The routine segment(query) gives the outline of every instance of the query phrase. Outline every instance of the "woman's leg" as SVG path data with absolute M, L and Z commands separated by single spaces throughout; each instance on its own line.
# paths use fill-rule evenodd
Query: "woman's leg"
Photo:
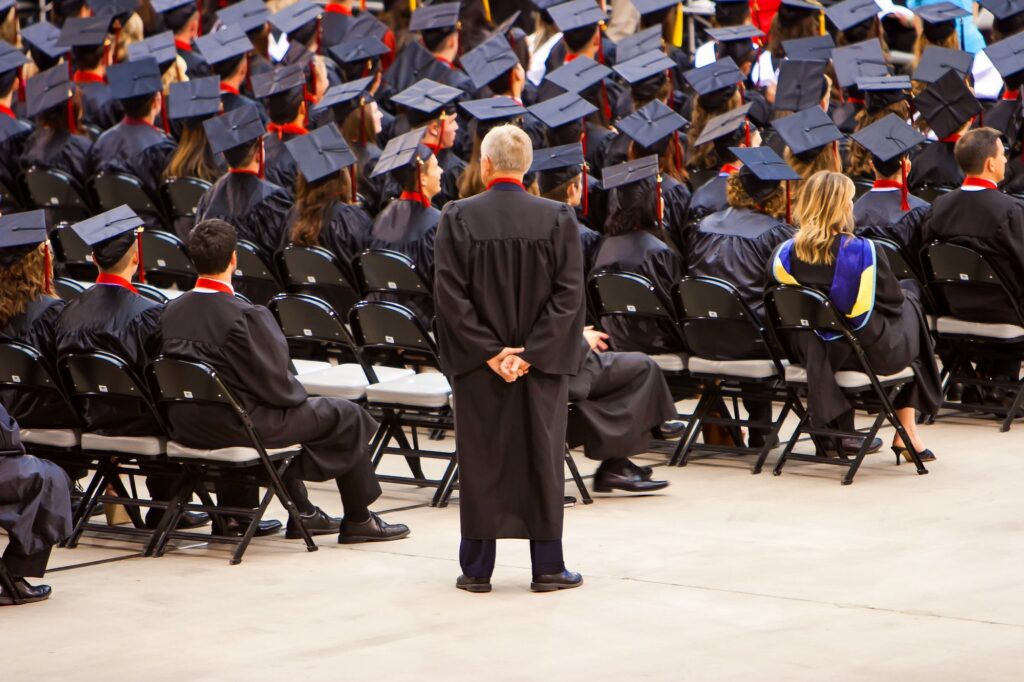
M 904 407 L 896 409 L 896 414 L 899 421 L 909 436 L 916 451 L 920 453 L 926 449 L 922 441 L 916 428 L 916 409 L 912 407 Z M 893 445 L 900 447 L 905 446 L 898 432 L 894 436 Z

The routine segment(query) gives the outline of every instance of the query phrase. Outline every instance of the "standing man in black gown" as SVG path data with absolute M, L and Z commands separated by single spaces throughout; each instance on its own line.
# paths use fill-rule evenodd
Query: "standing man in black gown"
M 562 551 L 564 481 L 563 458 L 565 444 L 569 377 L 579 368 L 584 316 L 582 257 L 575 215 L 569 206 L 527 194 L 521 180 L 532 164 L 531 139 L 519 127 L 504 125 L 493 129 L 482 141 L 481 175 L 489 190 L 470 198 L 449 203 L 442 214 L 435 247 L 435 295 L 442 362 L 452 381 L 456 410 L 456 443 L 460 468 L 462 543 L 459 556 L 463 572 L 455 586 L 471 592 L 489 592 L 498 537 L 530 539 L 534 591 L 550 591 L 581 586 L 582 575 L 565 570 Z

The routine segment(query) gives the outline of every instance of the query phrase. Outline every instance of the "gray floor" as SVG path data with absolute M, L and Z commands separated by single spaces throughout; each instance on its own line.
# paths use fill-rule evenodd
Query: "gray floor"
M 1024 676 L 1024 541 L 1020 491 L 1024 476 L 1024 424 L 1002 435 L 993 424 L 959 419 L 924 428 L 923 434 L 940 458 L 923 477 L 884 454 L 870 456 L 852 486 L 840 487 L 838 469 L 794 463 L 777 479 L 769 471 L 754 477 L 739 462 L 701 461 L 681 469 L 656 469 L 673 483 L 665 493 L 641 498 L 610 494 L 566 511 L 566 558 L 587 577 L 583 589 L 544 596 L 528 592 L 529 560 L 526 542 L 501 542 L 493 593 L 479 596 L 457 591 L 458 507 L 428 509 L 429 491 L 389 486 L 377 509 L 403 509 L 385 514 L 412 526 L 410 539 L 382 545 L 342 547 L 323 537 L 315 554 L 282 536 L 257 540 L 239 566 L 228 566 L 225 549 L 186 544 L 161 559 L 141 558 L 135 546 L 89 535 L 76 550 L 56 550 L 47 580 L 56 590 L 50 602 L 0 610 L 0 680 L 37 680 L 497 680 L 1021 680 Z M 336 493 L 317 485 L 313 499 L 337 514 Z M 577 454 L 586 474 L 595 467 Z

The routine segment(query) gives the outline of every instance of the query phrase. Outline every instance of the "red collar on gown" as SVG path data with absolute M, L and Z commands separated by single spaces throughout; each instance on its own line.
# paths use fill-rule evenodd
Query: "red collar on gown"
M 175 39 L 174 41 L 176 49 L 181 50 L 187 52 L 192 52 L 193 48 L 189 42 L 179 39 Z
M 508 184 L 518 186 L 521 190 L 525 191 L 525 187 L 521 181 L 511 178 L 498 177 L 494 179 L 488 183 L 487 188 L 489 190 L 493 187 L 498 184 Z
M 352 10 L 346 6 L 336 3 L 329 3 L 324 6 L 324 10 L 328 13 L 343 14 L 343 15 L 352 16 Z
M 245 174 L 257 176 L 260 174 L 257 171 L 246 168 L 229 168 L 228 170 L 229 174 Z
M 76 71 L 73 75 L 72 80 L 76 83 L 107 83 L 106 78 L 102 75 L 96 73 L 81 71 Z
M 888 179 L 876 179 L 873 183 L 872 189 L 902 189 L 903 186 L 901 182 Z
M 295 135 L 307 135 L 309 130 L 299 125 L 291 123 L 281 124 L 269 123 L 267 127 L 268 132 L 275 133 L 279 139 L 283 139 L 284 134 Z
M 233 289 L 225 283 L 211 278 L 199 277 L 194 284 L 194 288 L 204 288 L 213 290 L 222 293 L 226 293 L 230 295 L 234 295 Z
M 221 92 L 229 93 L 236 95 L 240 95 L 240 92 L 238 88 L 232 85 L 223 82 L 219 84 Z
M 12 118 L 16 118 L 14 111 L 10 108 L 4 105 L 0 105 L 0 114 L 2 114 Z
M 119 286 L 128 289 L 134 293 L 138 293 L 138 291 L 134 285 L 128 280 L 120 276 L 101 272 L 96 279 L 96 284 L 103 285 L 108 285 Z
M 417 202 L 425 207 L 429 207 L 431 204 L 430 200 L 420 192 L 406 190 L 401 193 L 399 197 L 400 200 L 405 200 Z
M 962 187 L 978 187 L 986 189 L 997 190 L 998 188 L 996 183 L 987 179 L 978 177 L 968 176 L 963 182 Z

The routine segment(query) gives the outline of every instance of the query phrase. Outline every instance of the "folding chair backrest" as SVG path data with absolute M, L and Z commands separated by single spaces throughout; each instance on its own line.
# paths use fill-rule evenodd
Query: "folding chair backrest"
M 762 325 L 757 317 L 744 302 L 733 284 L 715 278 L 699 277 L 684 277 L 675 288 L 675 297 L 688 347 L 699 356 L 711 359 L 735 359 L 754 356 L 770 357 Z M 721 342 L 725 337 L 729 339 L 729 349 L 736 357 L 724 353 Z
M 690 173 L 690 182 L 694 191 L 715 177 L 719 174 L 719 169 L 715 168 L 711 169 L 699 170 Z
M 100 208 L 105 211 L 113 209 L 126 204 L 137 213 L 159 214 L 160 210 L 155 198 L 150 197 L 139 178 L 129 174 L 112 172 L 100 172 L 93 178 L 91 183 L 97 198 Z
M 55 291 L 60 298 L 67 302 L 75 299 L 87 289 L 80 281 L 62 277 L 56 277 L 53 282 Z
M 401 253 L 389 250 L 371 249 L 360 253 L 354 261 L 354 269 L 361 290 L 364 295 L 373 292 L 388 292 L 431 296 L 431 288 L 411 258 Z
M 162 185 L 162 190 L 166 204 L 169 208 L 173 218 L 190 217 L 194 216 L 200 199 L 211 186 L 209 182 L 197 178 L 187 177 L 168 178 Z
M 901 281 L 906 280 L 919 280 L 918 276 L 915 271 L 908 262 L 902 250 L 898 244 L 888 239 L 877 237 L 872 237 L 871 240 L 880 250 L 884 252 L 896 278 Z
M 154 275 L 159 279 L 168 279 L 174 281 L 182 289 L 190 288 L 198 275 L 186 252 L 184 243 L 174 234 L 162 231 L 146 230 L 142 235 L 143 260 L 147 276 Z
M 282 291 L 282 286 L 273 267 L 269 263 L 268 254 L 259 246 L 247 240 L 239 240 L 236 246 L 237 266 L 232 278 L 234 286 L 257 304 L 266 305 L 272 297 Z
M 855 338 L 830 300 L 822 293 L 810 288 L 798 286 L 778 285 L 768 290 L 765 296 L 765 309 L 766 319 L 775 338 L 789 360 L 794 363 L 800 363 L 800 355 L 797 351 L 796 337 L 800 334 L 807 334 L 817 332 L 827 332 L 840 335 L 848 342 L 857 343 Z
M 934 243 L 921 250 L 929 288 L 936 300 L 945 311 L 968 320 L 988 321 L 977 317 L 993 307 L 1001 309 L 1010 318 L 1017 318 L 1013 323 L 1024 326 L 1024 313 L 999 274 L 983 255 L 969 248 L 947 243 Z M 982 297 L 986 305 L 976 304 Z
M 61 211 L 60 219 L 71 220 L 88 217 L 92 210 L 85 191 L 68 173 L 57 169 L 33 167 L 25 171 L 24 180 L 31 201 L 37 207 Z
M 57 226 L 53 234 L 53 240 L 56 252 L 60 261 L 73 278 L 81 280 L 94 280 L 98 274 L 98 270 L 94 262 L 91 248 L 73 230 L 70 225 L 64 223 Z
M 249 417 L 240 402 L 220 379 L 215 370 L 206 363 L 181 359 L 161 355 L 153 361 L 147 370 L 155 402 L 161 404 L 193 402 L 207 405 L 212 409 L 221 409 L 234 415 L 245 427 L 255 446 L 261 443 Z
M 953 190 L 955 188 L 936 185 L 924 185 L 913 193 L 920 198 L 930 203 L 932 203 L 939 197 Z
M 284 335 L 291 339 L 302 339 L 354 348 L 355 342 L 345 327 L 342 319 L 331 306 L 319 298 L 302 294 L 279 294 L 272 299 L 269 307 L 276 317 Z
M 431 366 L 440 367 L 439 353 L 436 345 L 414 313 L 404 306 L 395 303 L 378 301 L 362 301 L 352 308 L 349 318 L 353 337 L 358 347 L 384 351 L 408 351 L 427 358 Z
M 51 391 L 63 393 L 62 386 L 46 360 L 38 350 L 26 344 L 13 341 L 0 341 L 0 386 L 27 389 Z
M 348 264 L 340 262 L 331 252 L 321 247 L 311 246 L 288 245 L 279 253 L 278 260 L 284 279 L 287 290 L 293 293 L 306 293 L 319 297 L 333 306 L 340 316 L 344 318 L 350 309 L 361 298 L 355 288 Z
M 150 284 L 146 284 L 135 282 L 133 284 L 140 295 L 158 303 L 166 304 L 170 299 L 162 290 Z
M 66 378 L 72 396 L 79 399 L 86 398 L 98 402 L 110 401 L 111 405 L 122 407 L 125 400 L 130 400 L 137 405 L 141 413 L 153 414 L 159 423 L 159 416 L 154 412 L 148 391 L 127 364 L 118 356 L 105 352 L 96 351 L 88 353 L 73 353 L 62 357 L 59 364 Z
M 594 302 L 596 313 L 601 316 L 610 315 L 632 315 L 673 320 L 669 307 L 662 301 L 653 285 L 647 278 L 634 273 L 605 271 L 597 273 L 590 277 L 588 288 Z

